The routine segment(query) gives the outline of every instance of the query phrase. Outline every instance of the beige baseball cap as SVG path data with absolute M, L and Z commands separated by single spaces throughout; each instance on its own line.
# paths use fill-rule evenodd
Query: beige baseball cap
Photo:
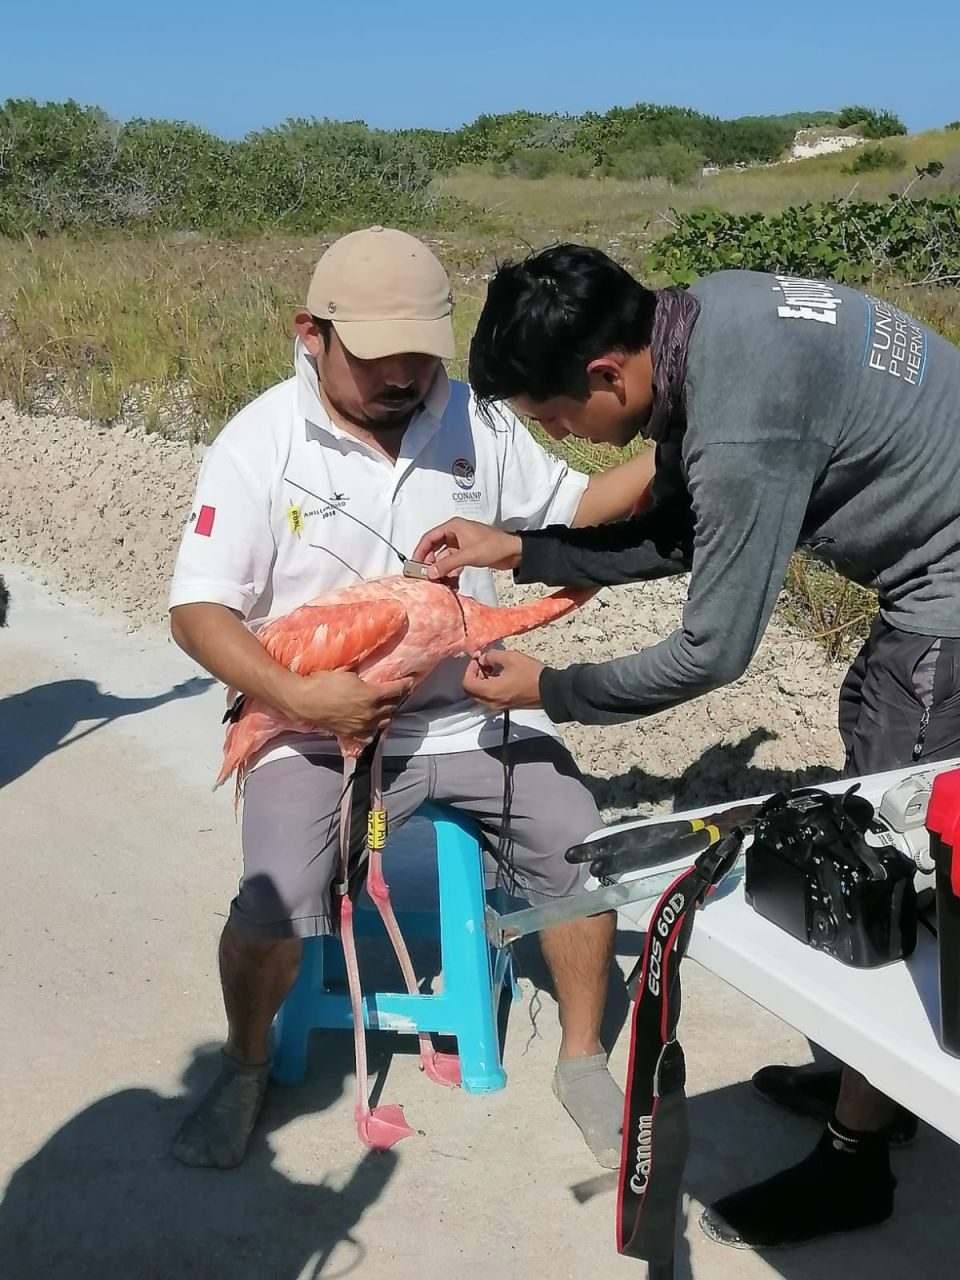
M 316 318 L 329 319 L 345 347 L 361 360 L 412 352 L 448 359 L 455 355 L 452 319 L 453 296 L 446 272 L 428 248 L 412 236 L 398 230 L 375 226 L 343 236 L 329 247 L 318 262 L 307 295 L 307 307 Z

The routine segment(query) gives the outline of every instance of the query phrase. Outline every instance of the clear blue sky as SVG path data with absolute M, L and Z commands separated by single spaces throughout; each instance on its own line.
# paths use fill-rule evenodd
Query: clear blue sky
M 461 0 L 315 0 L 311 3 L 239 0 L 125 0 L 0 0 L 0 98 L 68 99 L 101 106 L 119 119 L 144 116 L 189 120 L 231 138 L 295 115 L 367 120 L 371 125 L 452 127 L 481 113 L 526 108 L 578 112 L 641 100 L 689 106 L 721 116 L 835 108 L 854 101 L 895 110 L 914 131 L 960 118 L 960 0 L 803 0 L 788 6 L 773 0 L 484 0 L 471 5 Z

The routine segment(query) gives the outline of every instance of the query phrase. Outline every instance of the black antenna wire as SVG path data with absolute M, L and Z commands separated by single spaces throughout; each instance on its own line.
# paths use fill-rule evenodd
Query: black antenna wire
M 360 525 L 390 548 L 398 557 L 402 564 L 406 564 L 409 558 L 402 553 L 393 543 L 378 531 L 359 518 L 335 503 L 318 495 L 284 475 L 284 481 L 335 511 L 345 516 Z

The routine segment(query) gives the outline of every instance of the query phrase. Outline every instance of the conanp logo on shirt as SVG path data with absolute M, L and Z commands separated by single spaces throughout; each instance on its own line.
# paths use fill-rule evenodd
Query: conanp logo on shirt
M 460 503 L 479 503 L 482 499 L 482 492 L 474 489 L 476 476 L 474 464 L 467 459 L 462 457 L 455 460 L 451 469 L 452 475 L 457 487 L 452 496 L 454 501 Z
M 475 468 L 469 460 L 464 458 L 459 458 L 453 463 L 452 470 L 453 477 L 459 489 L 468 490 L 472 489 L 475 482 Z

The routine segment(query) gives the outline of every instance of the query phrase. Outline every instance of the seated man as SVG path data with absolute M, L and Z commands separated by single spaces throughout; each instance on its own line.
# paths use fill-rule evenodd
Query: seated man
M 465 662 L 446 661 L 401 707 L 409 682 L 374 686 L 345 671 L 298 677 L 272 660 L 254 636 L 258 625 L 336 587 L 400 570 L 398 554 L 409 555 L 426 530 L 461 511 L 510 531 L 561 523 L 591 524 L 624 517 L 641 505 L 653 474 L 649 454 L 589 480 L 546 453 L 508 412 L 482 418 L 467 385 L 449 381 L 441 361 L 453 356 L 452 295 L 445 271 L 424 245 L 400 232 L 374 227 L 338 240 L 320 260 L 296 324 L 294 376 L 261 395 L 226 426 L 203 459 L 193 511 L 181 542 L 170 599 L 172 633 L 178 644 L 219 680 L 296 718 L 365 741 L 390 722 L 384 765 L 384 797 L 395 827 L 429 798 L 475 817 L 490 848 L 497 844 L 502 803 L 501 721 L 462 693 Z M 228 1027 L 220 1075 L 175 1137 L 174 1154 L 186 1164 L 232 1168 L 242 1160 L 266 1090 L 270 1024 L 298 974 L 302 939 L 331 931 L 330 886 L 335 867 L 342 762 L 330 737 L 288 735 L 266 746 L 245 782 L 242 824 L 243 875 L 220 941 L 219 957 Z M 612 954 L 615 917 L 609 914 L 553 927 L 541 936 L 559 1005 L 563 1036 L 553 1087 L 600 1164 L 619 1164 L 622 1094 L 610 1076 L 598 1036 Z M 580 887 L 582 870 L 565 862 L 563 852 L 602 824 L 596 806 L 546 715 L 520 711 L 511 720 L 512 799 L 509 838 L 520 893 L 532 901 L 568 895 Z M 497 600 L 488 570 L 463 573 L 462 592 L 491 604 Z

